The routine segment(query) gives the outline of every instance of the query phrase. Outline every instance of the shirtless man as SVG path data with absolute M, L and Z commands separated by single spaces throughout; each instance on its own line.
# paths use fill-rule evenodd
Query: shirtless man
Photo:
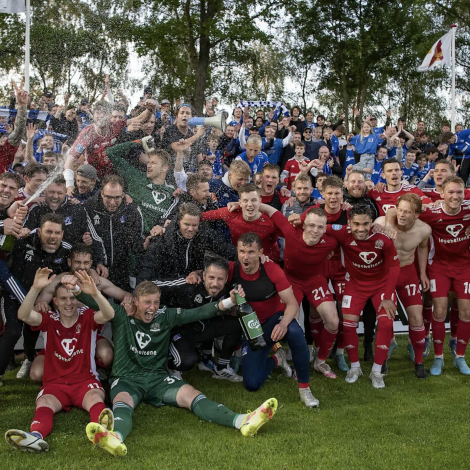
M 64 272 L 56 276 L 41 292 L 37 298 L 35 306 L 36 311 L 42 311 L 46 312 L 51 310 L 50 302 L 52 301 L 56 287 L 65 275 L 73 275 L 78 271 L 85 271 L 93 277 L 97 286 L 98 290 L 106 296 L 114 299 L 126 307 L 127 304 L 132 304 L 132 295 L 116 286 L 109 280 L 99 276 L 95 272 L 91 270 L 92 264 L 92 250 L 90 246 L 80 243 L 73 246 L 67 261 L 70 268 L 70 272 Z M 110 343 L 105 337 L 98 334 L 96 345 L 96 359 L 99 365 L 105 368 L 111 365 L 113 358 L 113 349 Z M 35 382 L 41 382 L 43 377 L 44 367 L 44 354 L 41 353 L 36 356 L 31 367 L 30 374 L 30 379 Z
M 409 322 L 409 340 L 408 349 L 415 366 L 415 373 L 418 378 L 423 379 L 427 377 L 423 363 L 423 354 L 425 342 L 425 330 L 423 320 L 423 306 L 420 288 L 420 283 L 424 291 L 429 290 L 429 280 L 426 273 L 428 250 L 428 241 L 431 234 L 431 228 L 425 223 L 418 219 L 422 209 L 422 203 L 418 195 L 411 193 L 407 193 L 399 197 L 397 201 L 396 218 L 396 224 L 397 236 L 394 242 L 400 262 L 400 275 L 396 288 L 397 294 L 406 310 Z M 418 249 L 419 273 L 419 279 L 415 265 L 415 253 Z M 385 217 L 379 217 L 375 222 L 385 226 Z

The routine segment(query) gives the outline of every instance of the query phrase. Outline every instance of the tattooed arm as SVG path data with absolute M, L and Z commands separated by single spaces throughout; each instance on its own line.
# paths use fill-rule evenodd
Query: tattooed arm
M 17 100 L 18 108 L 14 129 L 11 133 L 8 138 L 9 143 L 13 146 L 19 146 L 21 140 L 25 134 L 27 117 L 27 105 L 29 96 L 27 91 L 23 90 L 24 80 L 23 78 L 21 82 L 20 89 L 13 80 L 12 83 L 15 90 Z

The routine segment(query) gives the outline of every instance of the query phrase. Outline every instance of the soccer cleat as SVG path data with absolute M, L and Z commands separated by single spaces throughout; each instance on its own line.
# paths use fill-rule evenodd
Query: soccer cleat
M 336 374 L 332 371 L 330 366 L 325 362 L 321 362 L 317 359 L 316 359 L 313 366 L 314 370 L 321 373 L 322 374 L 326 377 L 331 379 L 335 379 L 337 378 Z
M 384 388 L 385 386 L 384 379 L 383 381 L 384 374 L 383 374 L 379 372 L 373 372 L 373 370 L 370 374 L 369 378 L 371 379 L 373 387 L 378 389 L 380 388 Z
M 415 354 L 413 346 L 410 342 L 409 344 L 408 342 L 407 349 L 409 353 L 410 360 L 414 363 L 415 361 Z
M 86 427 L 86 433 L 89 440 L 94 444 L 110 453 L 115 456 L 125 456 L 127 453 L 127 449 L 125 445 L 122 441 L 118 434 L 111 431 L 107 431 L 103 426 L 97 423 L 89 423 Z
M 424 364 L 420 363 L 421 364 L 415 364 L 415 373 L 416 377 L 420 379 L 424 379 L 427 378 L 427 374 L 425 371 Z
M 319 407 L 319 399 L 315 398 L 310 389 L 310 388 L 306 387 L 308 388 L 299 388 L 300 399 L 307 407 L 312 408 Z
M 271 398 L 266 401 L 254 411 L 248 414 L 243 421 L 242 425 L 240 429 L 241 434 L 246 437 L 251 437 L 255 436 L 259 429 L 267 422 L 272 419 L 273 416 L 277 410 L 278 403 L 276 398 Z
M 20 379 L 23 378 L 28 378 L 29 376 L 30 371 L 32 363 L 32 361 L 30 361 L 27 359 L 26 359 L 20 364 L 22 364 L 18 372 L 17 373 L 16 377 Z
M 240 356 L 233 355 L 230 361 L 230 366 L 235 373 L 237 373 L 240 367 L 242 361 L 242 357 Z
M 454 358 L 456 357 L 456 356 L 457 338 L 451 338 L 448 343 L 449 347 Z
M 373 343 L 367 342 L 367 344 L 364 340 L 364 361 L 370 361 L 374 359 L 374 356 Z
M 292 352 L 290 348 L 291 347 L 288 347 L 287 354 L 286 353 L 286 358 L 288 361 L 292 361 Z
M 315 357 L 316 355 L 316 351 L 313 345 L 308 345 L 309 355 L 309 362 L 314 362 Z
M 223 379 L 227 380 L 231 382 L 241 382 L 243 381 L 243 377 L 237 374 L 228 366 L 220 370 L 216 368 L 214 371 L 214 375 L 211 377 L 218 379 Z
M 114 417 L 113 412 L 112 410 L 108 408 L 104 408 L 101 412 L 98 419 L 98 423 L 103 426 L 106 430 L 111 431 L 115 430 L 114 429 Z
M 434 376 L 438 376 L 441 375 L 444 364 L 444 360 L 441 358 L 435 358 L 433 364 L 430 369 L 430 374 Z
M 396 341 L 392 341 L 389 348 L 388 352 L 388 356 L 387 359 L 389 360 L 391 357 L 393 352 L 398 348 L 398 343 L 397 345 Z
M 457 368 L 459 369 L 460 373 L 464 374 L 465 375 L 470 375 L 470 369 L 467 364 L 464 357 L 455 357 L 453 361 L 453 365 Z
M 198 366 L 199 370 L 205 371 L 214 372 L 216 367 L 212 359 L 206 360 L 208 359 L 202 359 L 200 360 L 202 361 L 198 362 Z
M 35 435 L 20 430 L 12 429 L 5 433 L 5 438 L 7 443 L 11 446 L 19 450 L 27 452 L 38 453 L 44 452 L 49 450 L 49 446 L 47 442 L 41 438 Z
M 288 363 L 286 353 L 283 349 L 279 349 L 275 352 L 274 356 L 275 356 L 277 360 L 277 364 L 283 371 L 284 375 L 288 377 L 292 377 L 292 369 Z
M 346 375 L 345 380 L 347 383 L 355 383 L 358 379 L 359 377 L 363 375 L 363 373 L 360 367 L 351 367 L 348 371 Z
M 336 363 L 338 367 L 342 372 L 346 372 L 349 370 L 349 366 L 347 364 L 345 359 L 344 354 L 335 354 L 334 358 L 334 362 Z
M 425 344 L 423 353 L 423 357 L 427 357 L 428 356 L 430 352 L 431 338 L 429 337 L 425 337 Z

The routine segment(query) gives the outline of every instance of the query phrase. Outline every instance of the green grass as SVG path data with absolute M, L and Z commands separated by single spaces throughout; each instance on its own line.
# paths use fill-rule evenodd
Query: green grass
M 255 438 L 245 438 L 236 430 L 201 421 L 188 411 L 166 407 L 157 409 L 144 404 L 139 406 L 134 416 L 134 428 L 127 440 L 128 454 L 125 459 L 117 459 L 102 451 L 93 449 L 84 432 L 89 414 L 77 409 L 56 416 L 52 433 L 48 438 L 50 452 L 39 455 L 21 453 L 10 448 L 4 441 L 0 443 L 0 463 L 3 470 L 24 469 L 139 469 L 241 470 L 250 469 L 262 470 L 307 469 L 363 470 L 374 469 L 400 470 L 407 469 L 468 469 L 470 465 L 468 456 L 469 410 L 469 378 L 462 375 L 453 367 L 449 350 L 445 347 L 446 363 L 443 375 L 419 381 L 414 375 L 414 368 L 407 355 L 405 337 L 398 337 L 399 347 L 389 364 L 390 371 L 386 379 L 386 389 L 374 390 L 368 378 L 371 363 L 362 363 L 364 375 L 355 385 L 346 384 L 342 375 L 333 381 L 314 373 L 311 382 L 313 393 L 320 401 L 320 409 L 308 410 L 299 402 L 296 382 L 275 373 L 257 394 L 244 391 L 243 385 L 212 379 L 208 372 L 185 373 L 184 379 L 213 399 L 238 412 L 256 408 L 264 399 L 274 396 L 279 400 L 279 409 L 272 422 L 268 423 Z M 34 410 L 34 400 L 40 387 L 13 377 L 16 372 L 5 375 L 5 385 L 0 391 L 0 420 L 2 432 L 10 428 L 28 430 Z M 427 371 L 433 361 L 429 356 L 425 362 Z

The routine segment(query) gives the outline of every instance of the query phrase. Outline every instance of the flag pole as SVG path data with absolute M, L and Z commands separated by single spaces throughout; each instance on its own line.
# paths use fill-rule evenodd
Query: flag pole
M 30 88 L 30 0 L 26 0 L 26 6 L 25 10 L 26 16 L 26 20 L 25 43 L 25 63 L 24 74 L 25 76 L 24 89 L 29 92 Z
M 451 132 L 455 133 L 455 36 L 456 24 L 451 25 L 452 33 L 452 48 L 451 52 L 452 70 L 452 76 L 451 97 Z

